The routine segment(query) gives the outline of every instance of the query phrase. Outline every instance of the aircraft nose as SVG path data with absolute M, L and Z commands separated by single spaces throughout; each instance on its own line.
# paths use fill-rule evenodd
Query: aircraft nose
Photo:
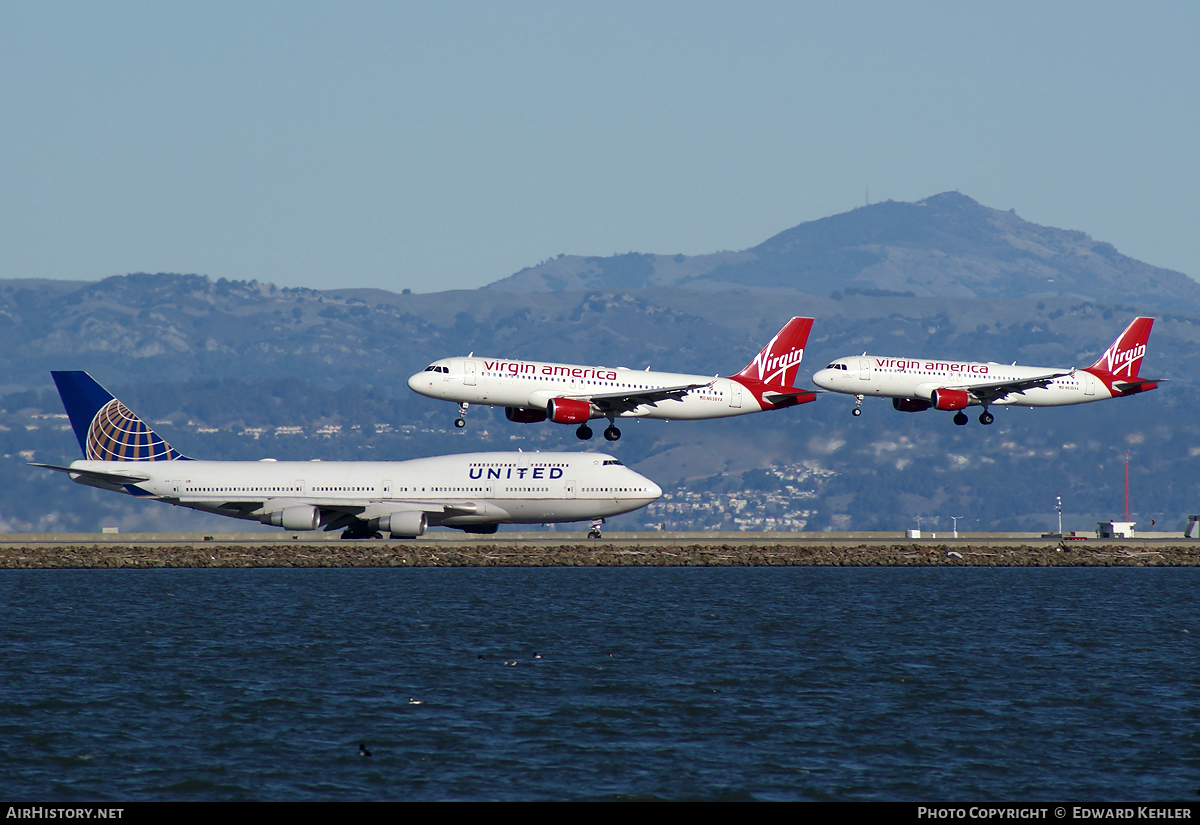
M 817 371 L 814 375 L 812 380 L 814 384 L 824 389 L 829 389 L 830 380 L 829 382 L 831 370 L 825 369 Z
M 660 486 L 648 479 L 644 479 L 647 495 L 654 500 L 659 499 L 662 495 L 662 490 Z
M 409 378 L 407 383 L 410 389 L 415 392 L 420 392 L 418 380 L 423 373 L 416 373 Z

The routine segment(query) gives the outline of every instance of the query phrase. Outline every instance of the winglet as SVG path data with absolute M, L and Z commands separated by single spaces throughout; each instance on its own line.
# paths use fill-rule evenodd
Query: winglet
M 85 459 L 101 461 L 154 461 L 186 459 L 84 371 L 53 371 L 52 375 Z
M 759 381 L 773 385 L 793 386 L 814 319 L 802 317 L 793 317 L 771 340 L 755 358 L 737 376 Z

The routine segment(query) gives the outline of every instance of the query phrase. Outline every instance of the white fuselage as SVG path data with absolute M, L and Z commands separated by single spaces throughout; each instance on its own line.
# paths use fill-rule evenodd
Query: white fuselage
M 1044 407 L 1086 403 L 1113 397 L 1105 383 L 1086 370 L 1054 368 L 926 359 L 887 358 L 865 355 L 839 358 L 813 376 L 813 383 L 828 391 L 856 395 L 929 400 L 934 390 L 996 385 L 1062 373 L 1068 373 L 1050 381 L 1047 386 L 1024 389 L 990 403 L 997 405 Z M 971 400 L 970 405 L 978 405 L 979 401 Z
M 581 398 L 701 384 L 681 398 L 662 400 L 619 413 L 616 417 L 686 420 L 710 419 L 761 412 L 764 408 L 752 391 L 730 378 L 527 361 L 507 361 L 471 357 L 441 359 L 409 379 L 408 386 L 417 393 L 432 398 L 471 404 L 545 410 L 549 401 L 555 398 Z M 593 411 L 592 418 L 606 417 Z
M 660 487 L 606 455 L 587 452 L 500 452 L 453 455 L 392 462 L 203 461 L 193 460 L 118 462 L 81 460 L 71 463 L 70 468 L 150 478 L 121 485 L 72 475 L 77 482 L 234 517 L 259 520 L 263 512 L 294 505 L 309 505 L 335 512 L 361 511 L 367 516 L 403 510 L 425 510 L 431 525 L 568 522 L 601 518 L 636 510 L 661 497 Z

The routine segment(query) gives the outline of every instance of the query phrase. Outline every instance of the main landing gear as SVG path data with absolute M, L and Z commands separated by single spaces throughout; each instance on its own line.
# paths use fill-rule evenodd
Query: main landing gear
M 968 424 L 968 417 L 963 411 L 958 411 L 953 418 L 954 425 L 962 426 Z M 991 425 L 994 421 L 994 415 L 986 410 L 980 414 L 979 419 L 980 424 L 985 425 Z
M 611 421 L 609 425 L 603 432 L 605 439 L 611 442 L 619 440 L 621 436 L 621 431 Z M 581 424 L 576 431 L 577 437 L 581 440 L 588 440 L 592 438 L 593 434 L 593 430 L 586 424 Z
M 454 422 L 454 426 L 457 428 L 463 428 L 465 425 L 465 418 L 469 405 L 467 402 L 461 402 L 459 409 L 459 417 Z
M 857 394 L 855 397 L 855 406 L 851 411 L 853 416 L 857 417 L 861 415 L 861 407 L 864 397 L 865 396 L 861 394 Z
M 592 520 L 588 534 L 588 539 L 598 539 L 602 538 L 601 526 L 606 520 L 602 518 L 598 518 Z

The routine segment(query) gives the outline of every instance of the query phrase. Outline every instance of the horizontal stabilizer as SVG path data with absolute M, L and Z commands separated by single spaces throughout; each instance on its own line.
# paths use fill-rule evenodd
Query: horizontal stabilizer
M 114 472 L 109 472 L 60 466 L 48 464 L 31 463 L 30 466 L 45 468 L 112 484 L 120 485 L 143 482 L 149 480 L 149 476 L 144 476 Z
M 811 390 L 801 389 L 797 389 L 779 390 L 773 389 L 763 393 L 763 398 L 775 406 L 789 406 L 803 403 L 807 403 L 815 400 L 815 392 Z
M 1151 390 L 1156 389 L 1159 383 L 1164 383 L 1167 379 L 1137 379 L 1113 382 L 1113 388 L 1124 395 L 1130 395 Z

